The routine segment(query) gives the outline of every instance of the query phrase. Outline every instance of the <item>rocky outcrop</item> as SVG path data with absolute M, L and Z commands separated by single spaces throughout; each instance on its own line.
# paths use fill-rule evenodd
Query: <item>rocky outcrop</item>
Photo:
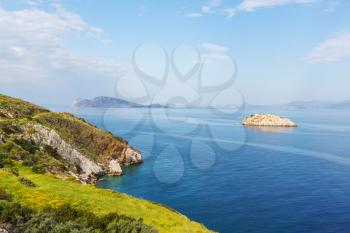
M 111 175 L 120 175 L 122 174 L 122 170 L 120 165 L 118 161 L 119 160 L 112 160 L 109 162 L 108 169 L 108 173 Z
M 140 153 L 128 145 L 117 159 L 111 158 L 103 162 L 99 161 L 94 161 L 90 159 L 85 155 L 81 153 L 70 144 L 63 140 L 58 133 L 54 130 L 40 124 L 29 123 L 23 126 L 24 134 L 24 138 L 32 140 L 35 144 L 44 145 L 48 145 L 56 149 L 58 154 L 65 160 L 70 164 L 75 166 L 79 168 L 79 174 L 72 173 L 72 171 L 69 172 L 70 175 L 74 177 L 78 177 L 81 182 L 88 183 L 92 183 L 96 182 L 99 176 L 106 175 L 122 175 L 122 169 L 119 163 L 128 164 L 142 163 L 142 157 Z
M 138 151 L 134 149 L 129 146 L 123 150 L 122 155 L 120 159 L 120 162 L 127 164 L 134 164 L 143 162 L 142 157 L 139 151 Z
M 247 117 L 243 120 L 242 124 L 246 126 L 269 127 L 297 127 L 297 124 L 287 118 L 283 118 L 279 116 L 275 115 L 267 114 L 254 114 Z
M 79 167 L 80 172 L 79 176 L 81 180 L 87 182 L 91 181 L 97 177 L 95 176 L 103 175 L 104 173 L 103 169 L 93 161 L 90 160 L 85 156 L 75 149 L 69 144 L 64 141 L 55 131 L 39 124 L 28 124 L 24 129 L 31 129 L 29 133 L 27 130 L 26 137 L 32 140 L 37 144 L 43 144 L 48 145 L 56 149 L 59 155 L 63 158 L 69 163 Z
M 15 118 L 15 115 L 3 109 L 0 109 L 0 118 Z
M 0 228 L 0 233 L 8 233 L 8 231 L 6 229 Z

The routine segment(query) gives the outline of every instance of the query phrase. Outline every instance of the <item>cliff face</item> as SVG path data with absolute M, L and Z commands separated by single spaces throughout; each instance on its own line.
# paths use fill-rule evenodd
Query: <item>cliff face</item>
M 67 113 L 53 113 L 39 107 L 40 112 L 35 109 L 30 110 L 31 115 L 21 113 L 21 108 L 18 108 L 14 111 L 12 106 L 8 103 L 7 108 L 0 107 L 1 112 L 0 121 L 0 152 L 7 154 L 13 159 L 22 161 L 33 166 L 36 170 L 48 172 L 62 177 L 73 177 L 84 183 L 95 183 L 101 175 L 121 175 L 123 171 L 121 165 L 123 164 L 128 165 L 142 163 L 142 157 L 140 152 L 131 146 L 124 140 L 114 136 L 110 133 L 101 130 L 79 118 Z M 12 98 L 8 97 L 7 103 L 13 102 Z M 31 118 L 20 118 L 16 117 L 24 115 Z M 35 106 L 25 102 L 26 106 L 32 107 Z M 11 113 L 16 111 L 16 115 Z
M 268 114 L 255 114 L 245 118 L 242 123 L 243 125 L 250 126 L 279 127 L 297 127 L 297 124 L 287 118 L 281 118 L 280 116 Z
M 80 174 L 75 175 L 80 178 L 80 180 L 84 182 L 88 182 L 96 180 L 96 176 L 103 175 L 104 172 L 102 168 L 93 161 L 89 160 L 86 156 L 82 154 L 67 143 L 53 130 L 41 125 L 37 124 L 29 124 L 22 126 L 25 131 L 25 138 L 31 140 L 36 144 L 41 145 L 48 145 L 57 150 L 58 154 L 65 160 L 70 164 L 79 167 Z M 29 128 L 32 132 L 28 132 Z
M 57 150 L 58 154 L 68 163 L 75 166 L 79 168 L 79 174 L 72 175 L 79 178 L 82 182 L 91 183 L 95 182 L 99 176 L 106 175 L 122 175 L 122 170 L 120 164 L 134 164 L 142 162 L 142 157 L 140 153 L 134 149 L 129 146 L 126 147 L 121 154 L 118 159 L 114 159 L 111 156 L 109 159 L 101 161 L 94 161 L 88 158 L 88 156 L 81 153 L 68 143 L 64 141 L 56 131 L 44 126 L 37 124 L 30 123 L 23 126 L 24 134 L 24 138 L 32 141 L 39 145 L 48 145 Z

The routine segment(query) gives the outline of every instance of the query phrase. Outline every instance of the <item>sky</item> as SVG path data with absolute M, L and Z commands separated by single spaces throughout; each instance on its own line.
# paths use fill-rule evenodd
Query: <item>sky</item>
M 137 1 L 61 0 L 54 1 L 36 0 L 0 0 L 0 93 L 15 96 L 43 105 L 70 105 L 75 98 L 92 98 L 98 96 L 114 96 L 141 103 L 149 102 L 158 103 L 173 101 L 182 101 L 207 105 L 234 105 L 244 101 L 251 104 L 279 104 L 294 101 L 308 101 L 312 100 L 339 101 L 350 99 L 350 1 L 340 0 L 181 0 L 172 1 L 142 0 Z

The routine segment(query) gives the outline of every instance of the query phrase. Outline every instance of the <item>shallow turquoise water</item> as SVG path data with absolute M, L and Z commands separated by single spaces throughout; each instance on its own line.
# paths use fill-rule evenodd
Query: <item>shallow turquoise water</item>
M 124 168 L 125 176 L 104 178 L 97 186 L 115 190 L 165 204 L 195 220 L 203 223 L 211 229 L 222 232 L 257 233 L 298 233 L 302 232 L 317 233 L 344 233 L 350 230 L 350 111 L 308 110 L 283 110 L 271 109 L 263 111 L 255 109 L 246 110 L 245 114 L 256 112 L 266 112 L 280 114 L 291 118 L 299 124 L 298 128 L 279 131 L 264 129 L 244 128 L 240 124 L 243 115 L 232 113 L 224 114 L 202 109 L 176 109 L 166 113 L 161 109 L 155 109 L 150 112 L 146 109 L 123 109 L 107 110 L 82 109 L 71 111 L 97 125 L 127 139 L 143 153 L 145 162 L 141 165 Z

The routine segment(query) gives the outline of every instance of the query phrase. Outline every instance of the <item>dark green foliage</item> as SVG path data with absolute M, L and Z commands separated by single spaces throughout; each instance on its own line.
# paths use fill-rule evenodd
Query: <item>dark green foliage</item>
M 0 223 L 5 223 L 10 226 L 10 230 L 14 232 L 37 233 L 156 233 L 157 231 L 146 225 L 144 225 L 142 220 L 137 220 L 129 217 L 112 214 L 102 217 L 98 217 L 91 213 L 75 209 L 69 205 L 65 205 L 59 208 L 54 209 L 50 208 L 39 211 L 35 211 L 12 202 L 0 202 Z
M 20 132 L 20 128 L 18 126 L 15 122 L 14 120 L 3 120 L 1 121 L 0 122 L 0 133 L 2 132 L 4 134 L 9 135 Z
M 61 159 L 61 156 L 58 154 L 57 149 L 52 147 L 48 145 L 44 145 L 43 149 L 45 153 L 46 153 L 56 159 L 59 160 Z
M 7 156 L 0 154 L 0 168 L 9 167 L 13 167 L 14 165 L 14 161 Z
M 21 139 L 14 139 L 14 142 L 18 145 L 22 147 L 22 149 L 32 154 L 36 152 L 39 148 L 35 145 L 35 143 L 29 140 Z
M 18 177 L 19 175 L 19 170 L 17 168 L 13 167 L 12 166 L 9 170 L 12 174 Z
M 46 171 L 45 167 L 39 165 L 35 165 L 32 167 L 32 171 L 35 173 L 40 174 L 45 174 L 46 172 Z
M 34 212 L 34 211 L 28 208 L 22 206 L 16 203 L 4 202 L 0 202 L 0 222 L 14 224 L 20 224 L 29 221 Z
M 28 187 L 36 187 L 36 185 L 31 181 L 30 180 L 23 177 L 19 177 L 21 178 L 18 178 L 18 181 L 22 183 L 24 185 Z
M 0 200 L 6 200 L 10 201 L 12 198 L 12 196 L 11 195 L 6 193 L 6 191 L 1 188 L 0 189 Z
M 32 141 L 24 139 L 22 137 L 15 135 L 8 135 L 0 144 L 0 168 L 7 167 L 12 167 L 15 165 L 15 161 L 21 161 L 23 165 L 27 166 L 32 167 L 32 171 L 36 173 L 41 174 L 48 172 L 56 174 L 59 174 L 67 171 L 67 167 L 65 166 L 65 162 L 57 152 L 57 150 L 47 145 L 39 146 Z

